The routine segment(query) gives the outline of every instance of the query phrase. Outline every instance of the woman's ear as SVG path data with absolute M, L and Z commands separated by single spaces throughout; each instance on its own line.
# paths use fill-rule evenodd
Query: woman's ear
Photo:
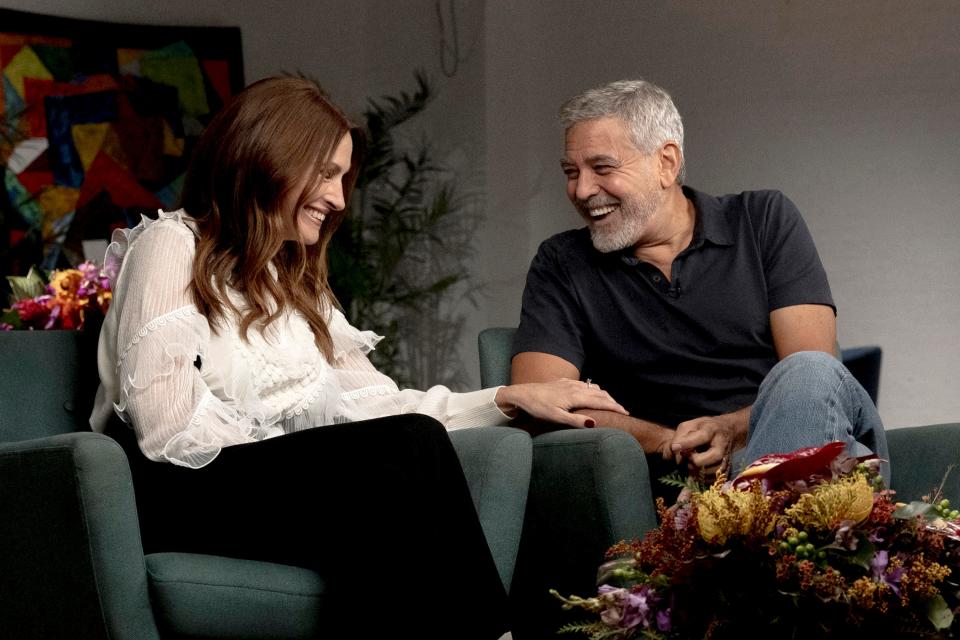
M 676 184 L 682 165 L 682 152 L 679 146 L 673 141 L 667 141 L 660 147 L 659 152 L 660 183 L 662 188 L 667 188 Z

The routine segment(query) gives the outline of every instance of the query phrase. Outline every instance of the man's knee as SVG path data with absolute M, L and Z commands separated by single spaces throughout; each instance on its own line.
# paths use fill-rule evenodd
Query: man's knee
M 775 365 L 767 375 L 767 379 L 788 378 L 795 380 L 806 378 L 821 380 L 832 377 L 838 380 L 844 376 L 846 372 L 841 362 L 833 355 L 820 351 L 800 351 L 789 355 Z

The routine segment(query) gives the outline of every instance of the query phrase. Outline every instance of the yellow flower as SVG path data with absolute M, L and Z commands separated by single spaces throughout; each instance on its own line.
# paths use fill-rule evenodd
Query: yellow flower
M 77 269 L 65 269 L 52 272 L 50 279 L 50 286 L 53 291 L 56 298 L 63 301 L 76 300 L 78 291 L 84 275 Z
M 833 530 L 845 522 L 856 524 L 868 518 L 873 508 L 873 492 L 864 475 L 857 473 L 847 477 L 817 486 L 812 492 L 802 495 L 798 501 L 785 512 L 789 519 L 800 529 L 811 527 L 822 530 Z
M 766 536 L 772 530 L 775 518 L 769 507 L 769 499 L 763 495 L 759 483 L 754 482 L 748 491 L 729 490 L 724 492 L 719 486 L 715 485 L 694 498 L 697 508 L 697 521 L 699 534 L 707 542 L 723 545 L 732 536 Z

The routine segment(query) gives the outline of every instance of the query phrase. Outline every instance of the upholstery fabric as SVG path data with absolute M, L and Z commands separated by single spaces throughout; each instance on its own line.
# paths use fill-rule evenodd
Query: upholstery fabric
M 20 638 L 99 638 L 147 640 L 158 637 L 148 599 L 147 583 L 129 469 L 123 452 L 114 441 L 97 433 L 73 433 L 36 440 L 0 444 L 0 626 L 4 636 Z
M 280 640 L 319 637 L 322 633 L 322 615 L 325 590 L 322 578 L 315 572 L 306 569 L 270 563 L 185 553 L 155 553 L 145 557 L 150 580 L 150 590 L 164 638 L 255 638 Z
M 947 475 L 944 487 L 944 496 L 949 498 L 956 504 L 960 499 L 960 423 L 942 424 L 890 429 L 886 430 L 891 466 L 891 487 L 897 491 L 897 500 L 907 502 L 920 499 L 924 495 L 931 495 Z M 956 465 L 948 474 L 947 470 L 952 465 Z
M 452 431 L 449 435 L 461 462 L 480 521 L 505 588 L 509 592 L 513 578 L 518 546 L 520 542 L 533 456 L 531 437 L 519 429 L 500 427 L 487 427 Z
M 86 429 L 86 416 L 77 408 L 80 373 L 79 363 L 81 334 L 76 331 L 20 331 L 0 332 L 0 408 L 0 441 L 25 440 Z M 42 399 L 31 396 L 42 392 Z
M 583 619 L 577 614 L 564 612 L 548 591 L 552 587 L 563 593 L 590 594 L 595 588 L 596 572 L 608 547 L 620 540 L 640 537 L 657 524 L 650 491 L 650 479 L 645 455 L 636 441 L 625 432 L 612 429 L 569 429 L 542 434 L 533 439 L 534 463 L 527 509 L 515 576 L 510 594 L 514 610 L 514 638 L 552 638 L 562 624 Z

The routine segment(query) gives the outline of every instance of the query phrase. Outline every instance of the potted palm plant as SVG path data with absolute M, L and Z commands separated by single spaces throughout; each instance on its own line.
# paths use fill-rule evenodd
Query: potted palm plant
M 397 137 L 403 126 L 427 108 L 435 95 L 424 73 L 415 73 L 415 90 L 369 101 L 364 116 L 368 137 L 367 154 L 352 201 L 350 214 L 334 237 L 330 252 L 330 280 L 350 323 L 387 337 L 371 355 L 376 366 L 402 384 L 422 387 L 441 381 L 452 385 L 463 381 L 456 350 L 465 320 L 455 307 L 464 299 L 472 302 L 476 287 L 465 265 L 473 255 L 473 237 L 481 218 L 474 212 L 471 198 L 457 187 L 453 173 L 436 160 L 434 148 L 425 140 L 411 146 L 401 144 Z

